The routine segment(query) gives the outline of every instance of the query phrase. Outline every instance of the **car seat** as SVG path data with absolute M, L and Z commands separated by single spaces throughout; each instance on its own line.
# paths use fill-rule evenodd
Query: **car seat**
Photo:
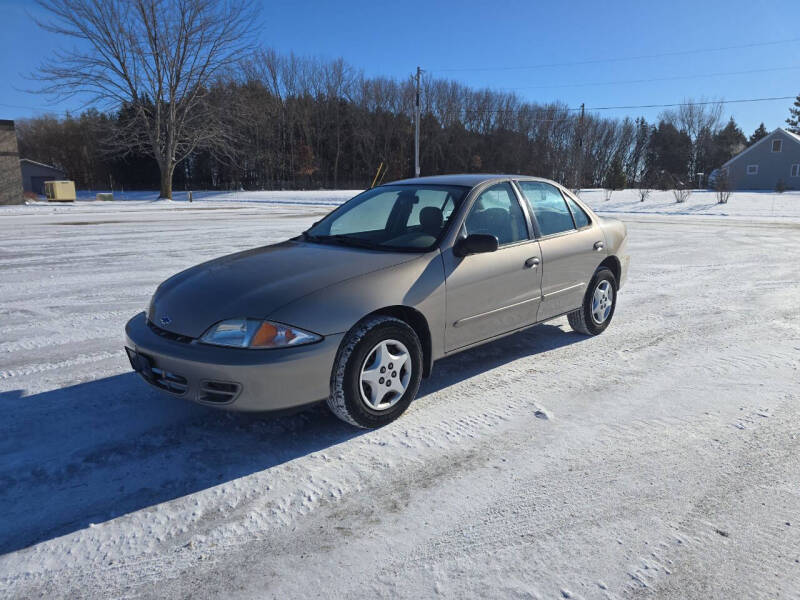
M 420 225 L 423 232 L 434 237 L 439 237 L 443 223 L 443 214 L 441 209 L 432 206 L 428 206 L 421 209 L 419 216 Z
M 472 213 L 468 219 L 466 224 L 468 233 L 481 233 L 490 234 L 496 236 L 500 245 L 510 243 L 516 239 L 514 234 L 511 217 L 508 210 L 501 208 L 489 208 Z

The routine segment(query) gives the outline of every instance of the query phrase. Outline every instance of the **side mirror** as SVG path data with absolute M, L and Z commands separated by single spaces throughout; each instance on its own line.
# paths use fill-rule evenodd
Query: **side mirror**
M 463 257 L 471 254 L 475 254 L 493 252 L 497 250 L 499 243 L 497 237 L 489 234 L 484 234 L 476 233 L 460 239 L 456 242 L 453 248 L 453 252 L 456 256 Z

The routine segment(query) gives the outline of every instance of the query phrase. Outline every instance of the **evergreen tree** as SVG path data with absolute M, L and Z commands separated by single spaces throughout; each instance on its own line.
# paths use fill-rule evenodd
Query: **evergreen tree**
M 688 171 L 692 150 L 692 140 L 685 132 L 679 130 L 672 124 L 662 120 L 652 131 L 647 159 L 647 167 L 653 178 L 654 183 L 664 189 L 672 188 L 674 180 L 686 182 L 688 179 Z
M 707 127 L 703 129 L 697 137 L 697 170 L 707 175 L 745 149 L 748 143 L 747 139 L 732 117 L 726 126 L 713 134 Z
M 750 137 L 748 141 L 748 145 L 752 145 L 769 135 L 769 133 L 766 129 L 763 121 Z
M 731 117 L 727 125 L 713 136 L 714 149 L 713 166 L 718 167 L 743 150 L 747 145 L 747 139 L 732 117 Z
M 648 148 L 650 140 L 651 128 L 643 117 L 638 117 L 635 122 L 635 135 L 632 148 L 628 158 L 628 162 L 626 172 L 626 178 L 631 183 L 645 179 L 647 167 L 646 162 Z
M 790 116 L 786 121 L 788 125 L 788 130 L 796 134 L 800 134 L 800 95 L 798 95 L 792 107 L 789 108 Z
M 608 172 L 607 172 L 604 184 L 604 188 L 611 190 L 618 190 L 626 188 L 627 179 L 624 171 L 623 162 L 621 157 L 618 153 L 614 159 Z

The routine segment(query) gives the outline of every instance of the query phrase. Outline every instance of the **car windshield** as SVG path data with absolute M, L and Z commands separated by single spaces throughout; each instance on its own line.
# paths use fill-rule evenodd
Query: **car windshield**
M 359 246 L 382 250 L 425 251 L 433 248 L 446 228 L 451 217 L 469 191 L 469 187 L 436 185 L 386 185 L 366 191 L 350 200 L 328 215 L 304 233 L 304 239 L 314 242 Z

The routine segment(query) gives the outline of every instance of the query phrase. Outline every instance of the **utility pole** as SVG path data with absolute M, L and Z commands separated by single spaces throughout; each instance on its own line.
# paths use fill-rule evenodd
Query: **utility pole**
M 576 169 L 577 169 L 575 180 L 575 190 L 579 190 L 581 186 L 583 159 L 584 154 L 583 149 L 584 128 L 585 108 L 585 104 L 582 102 L 579 122 L 578 139 L 578 152 Z
M 422 70 L 418 65 L 416 72 L 415 81 L 416 79 L 416 92 L 415 115 L 415 176 L 419 177 L 420 175 L 419 144 L 420 144 L 420 90 L 421 76 Z

